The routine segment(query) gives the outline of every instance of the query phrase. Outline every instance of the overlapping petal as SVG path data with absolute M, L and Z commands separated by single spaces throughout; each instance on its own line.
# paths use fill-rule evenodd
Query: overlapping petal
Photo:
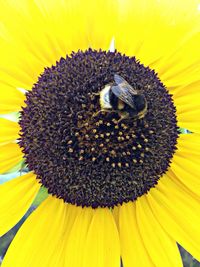
M 175 105 L 177 110 L 177 117 L 178 123 L 181 128 L 184 128 L 189 130 L 195 133 L 200 133 L 200 125 L 199 121 L 200 115 L 200 105 L 199 100 L 200 98 L 199 81 L 185 86 L 181 88 L 177 94 L 173 96 Z
M 136 203 L 136 215 L 140 233 L 146 249 L 155 266 L 171 267 L 174 266 L 174 267 L 183 266 L 181 258 L 175 239 L 169 236 L 163 229 L 152 212 L 150 207 L 145 196 L 142 196 Z
M 1 185 L 0 186 L 0 194 L 1 198 L 0 205 L 0 236 L 6 233 L 10 229 L 21 219 L 32 203 L 40 187 L 39 183 L 37 182 L 34 174 L 30 173 L 16 178 Z
M 11 121 L 6 119 L 0 118 L 0 145 L 3 144 L 14 141 L 19 137 L 19 132 L 20 128 L 18 123 Z
M 0 82 L 0 104 L 0 114 L 4 114 L 21 110 L 21 107 L 24 105 L 25 95 L 15 88 L 15 87 L 5 84 L 5 82 L 9 82 L 9 79 L 6 78 L 5 80 L 6 81 L 1 83 L 1 79 Z
M 117 18 L 116 12 L 117 8 L 114 0 L 108 1 L 101 0 L 97 3 L 91 0 L 81 1 L 76 0 L 64 1 L 60 0 L 56 1 L 29 1 L 23 0 L 19 2 L 9 1 L 1 2 L 1 9 L 0 13 L 2 30 L 0 36 L 0 43 L 1 57 L 0 70 L 2 82 L 6 82 L 12 86 L 27 89 L 31 89 L 32 85 L 36 82 L 39 74 L 43 71 L 44 67 L 50 66 L 62 57 L 71 52 L 80 49 L 86 49 L 90 47 L 97 48 L 108 49 L 111 40 L 113 36 L 113 28 L 116 27 L 115 22 Z M 104 13 L 99 13 L 100 9 Z M 0 83 L 1 88 L 4 85 Z M 111 17 L 111 10 L 112 12 L 112 20 Z
M 200 218 L 199 216 L 200 212 L 200 207 L 199 200 L 195 199 L 181 183 L 178 183 L 174 177 L 169 174 L 160 180 L 156 188 L 151 189 L 147 196 L 148 201 L 156 218 L 165 231 L 188 251 L 198 260 L 200 260 L 200 228 L 199 230 Z
M 118 213 L 119 223 L 119 230 L 121 249 L 121 253 L 124 266 L 125 267 L 139 266 L 144 267 L 154 267 L 154 265 L 145 247 L 141 236 L 139 230 L 139 226 L 136 217 L 136 207 L 135 203 L 131 203 L 125 204 L 124 204 L 117 209 L 119 209 Z
M 91 208 L 85 208 L 81 209 L 73 225 L 66 243 L 65 262 L 65 266 L 69 266 L 74 267 L 81 265 L 85 267 L 94 265 L 99 267 L 104 266 L 118 267 L 120 262 L 120 250 L 119 239 L 117 230 L 111 211 L 107 209 L 102 209 L 100 208 L 95 210 Z
M 23 158 L 23 154 L 18 144 L 14 143 L 10 143 L 0 146 L 0 173 L 2 174 L 8 171 L 20 162 Z
M 20 229 L 13 241 L 7 253 L 3 262 L 2 266 L 14 266 L 18 267 L 25 266 L 30 266 L 34 267 L 39 266 L 49 266 L 48 263 L 51 259 L 53 262 L 58 255 L 57 247 L 59 249 L 59 243 L 62 239 L 63 235 L 65 231 L 65 215 L 67 211 L 66 205 L 61 201 L 55 198 L 49 196 L 30 216 L 23 225 Z
M 182 134 L 184 135 L 180 135 L 178 142 L 178 150 L 174 156 L 171 165 L 171 174 L 175 177 L 189 189 L 199 197 L 200 197 L 200 175 L 199 171 L 200 161 L 200 135 L 198 134 Z

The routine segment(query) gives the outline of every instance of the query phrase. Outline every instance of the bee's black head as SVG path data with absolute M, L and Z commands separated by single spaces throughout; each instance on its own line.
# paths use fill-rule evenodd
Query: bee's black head
M 146 99 L 144 95 L 134 95 L 134 103 L 137 111 L 139 112 L 145 109 L 145 108 L 147 104 Z

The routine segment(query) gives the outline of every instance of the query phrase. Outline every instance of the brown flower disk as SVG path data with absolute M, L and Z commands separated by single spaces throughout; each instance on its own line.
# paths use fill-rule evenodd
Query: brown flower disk
M 84 52 L 80 51 L 63 58 L 50 68 L 46 68 L 33 87 L 31 91 L 26 94 L 26 106 L 21 113 L 20 123 L 21 127 L 21 137 L 19 142 L 23 150 L 28 168 L 34 171 L 37 177 L 50 193 L 62 199 L 66 202 L 82 206 L 100 207 L 109 207 L 126 202 L 135 200 L 157 184 L 158 179 L 167 171 L 176 148 L 176 143 L 178 135 L 176 112 L 171 96 L 158 78 L 154 71 L 142 65 L 133 57 L 128 57 L 117 52 L 94 51 L 90 49 Z M 100 109 L 99 96 L 94 94 L 99 92 L 107 84 L 113 81 L 115 72 L 120 75 L 146 97 L 148 105 L 148 111 L 145 117 L 139 120 L 123 120 L 118 124 L 119 116 L 115 113 L 99 113 L 96 117 L 92 116 Z

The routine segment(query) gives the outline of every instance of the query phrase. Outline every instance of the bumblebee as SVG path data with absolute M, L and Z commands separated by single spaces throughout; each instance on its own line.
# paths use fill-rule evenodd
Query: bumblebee
M 130 85 L 124 78 L 117 74 L 115 74 L 114 77 L 114 83 L 108 84 L 100 91 L 100 102 L 101 110 L 100 112 L 104 111 L 111 112 L 117 112 L 120 117 L 120 121 L 124 119 L 140 119 L 144 117 L 146 115 L 147 111 L 147 101 L 144 95 L 139 92 Z

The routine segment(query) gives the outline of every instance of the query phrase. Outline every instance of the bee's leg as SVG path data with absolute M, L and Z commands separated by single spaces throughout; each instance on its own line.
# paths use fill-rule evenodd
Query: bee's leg
M 89 97 L 93 97 L 101 95 L 100 94 L 100 92 L 97 93 L 93 92 L 88 94 L 91 96 Z
M 129 115 L 127 114 L 124 115 L 120 114 L 121 118 L 117 121 L 117 125 L 123 120 L 127 119 Z
M 96 96 L 100 95 L 100 92 L 96 93 L 92 92 L 91 95 L 95 95 Z
M 143 119 L 145 115 L 146 114 L 140 114 L 138 118 L 139 119 Z
M 115 112 L 114 113 L 117 111 L 113 110 L 102 109 L 100 110 L 94 114 L 93 115 L 92 117 L 96 117 L 99 113 L 104 112 L 111 113 Z
M 123 117 L 121 118 L 117 121 L 117 125 L 123 120 L 127 118 Z
M 106 111 L 104 110 L 100 110 L 98 111 L 92 115 L 93 118 L 99 115 L 100 113 Z

